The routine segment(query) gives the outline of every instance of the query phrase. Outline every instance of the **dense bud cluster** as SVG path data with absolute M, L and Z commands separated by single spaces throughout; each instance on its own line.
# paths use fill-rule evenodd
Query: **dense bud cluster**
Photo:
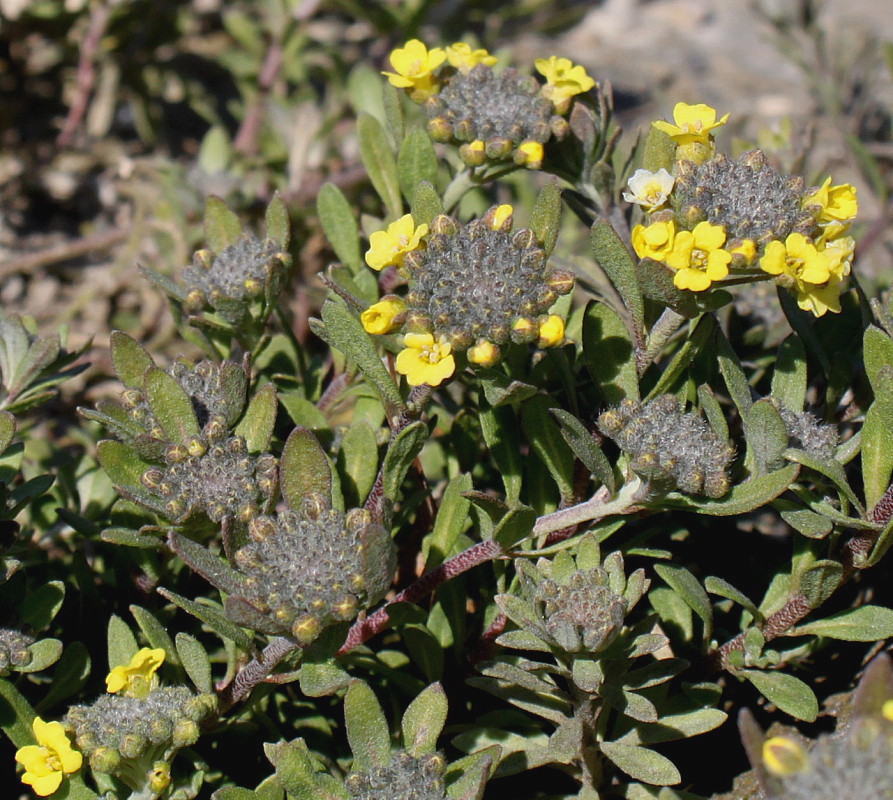
M 365 773 L 352 773 L 347 777 L 345 784 L 351 797 L 357 800 L 442 800 L 446 797 L 443 776 L 447 762 L 439 752 L 415 758 L 401 749 L 393 754 L 387 766 L 374 768 Z
M 681 412 L 678 400 L 672 395 L 662 395 L 644 405 L 637 401 L 626 399 L 619 406 L 602 413 L 598 419 L 599 431 L 616 441 L 620 448 L 629 455 L 631 470 L 662 490 L 676 489 L 687 494 L 704 494 L 713 498 L 721 497 L 728 491 L 729 483 L 726 469 L 734 454 L 732 447 L 718 438 L 699 415 Z
M 238 241 L 215 254 L 207 250 L 197 251 L 192 265 L 184 269 L 182 277 L 187 289 L 186 305 L 194 310 L 209 304 L 215 308 L 228 301 L 241 301 L 262 296 L 266 286 L 273 276 L 278 274 L 289 261 L 289 256 L 282 252 L 279 243 L 244 235 Z
M 545 313 L 558 297 L 571 291 L 574 284 L 573 273 L 548 267 L 546 254 L 531 230 L 523 229 L 513 232 L 510 206 L 492 207 L 483 218 L 462 226 L 453 218 L 442 214 L 432 222 L 426 248 L 409 252 L 404 261 L 410 287 L 405 299 L 407 308 L 406 327 L 409 331 L 434 334 L 435 339 L 444 338 L 456 349 L 462 350 L 474 347 L 480 352 L 488 351 L 490 357 L 477 363 L 495 362 L 500 356 L 499 348 L 509 342 L 534 342 L 540 338 L 540 327 L 548 317 Z
M 678 163 L 675 172 L 676 184 L 673 199 L 678 217 L 690 228 L 703 220 L 724 227 L 728 240 L 753 240 L 759 247 L 774 239 L 784 240 L 792 231 L 808 235 L 816 225 L 815 214 L 803 208 L 804 182 L 799 176 L 784 178 L 771 167 L 762 151 L 753 149 L 734 160 L 722 154 L 700 164 L 685 160 Z
M 542 159 L 542 145 L 554 134 L 562 138 L 568 130 L 568 123 L 561 117 L 552 113 L 552 102 L 542 95 L 542 87 L 534 77 L 522 75 L 510 67 L 497 74 L 490 66 L 479 64 L 467 71 L 454 73 L 441 91 L 428 97 L 425 103 L 429 133 L 434 140 L 460 144 L 460 155 L 468 165 L 477 166 L 488 160 L 494 161 L 511 160 L 537 166 Z M 538 160 L 527 157 L 531 152 L 538 153 Z
M 164 468 L 150 468 L 141 475 L 142 483 L 150 490 L 163 498 L 168 517 L 175 522 L 183 521 L 193 510 L 200 509 L 214 522 L 220 522 L 226 514 L 244 523 L 261 512 L 261 507 L 275 490 L 277 483 L 277 461 L 271 454 L 249 455 L 244 439 L 240 437 L 230 437 L 217 443 L 196 439 L 188 447 L 173 445 L 167 448 Z
M 176 359 L 166 370 L 177 382 L 189 398 L 204 436 L 211 442 L 217 441 L 225 436 L 244 406 L 247 377 L 241 367 L 232 362 L 225 361 L 220 364 L 205 359 L 195 364 L 184 359 Z M 122 402 L 132 419 L 151 436 L 157 439 L 165 439 L 164 433 L 154 416 L 143 390 L 131 387 L 122 392 Z
M 9 667 L 26 667 L 32 661 L 32 654 L 29 648 L 36 640 L 32 637 L 24 634 L 17 630 L 8 628 L 0 628 L 0 674 L 4 674 Z
M 226 605 L 227 614 L 236 621 L 266 632 L 291 634 L 299 643 L 306 644 L 314 640 L 324 628 L 336 622 L 353 620 L 359 612 L 382 599 L 391 582 L 395 563 L 394 549 L 389 533 L 366 510 L 354 509 L 345 514 L 333 508 L 320 495 L 311 495 L 304 499 L 300 512 L 285 509 L 276 516 L 257 516 L 247 525 L 250 541 L 234 555 L 235 566 L 246 576 L 243 596 L 229 596 Z
M 187 747 L 195 743 L 199 736 L 199 724 L 216 709 L 216 700 L 212 694 L 196 695 L 184 687 L 155 688 L 143 699 L 120 694 L 105 694 L 90 705 L 77 705 L 70 708 L 64 720 L 65 726 L 74 732 L 77 746 L 89 761 L 91 768 L 100 772 L 115 773 L 125 760 L 141 759 L 144 755 L 154 759 L 166 750 Z
M 608 573 L 601 566 L 587 571 L 577 571 L 562 585 L 548 577 L 536 586 L 533 597 L 534 607 L 539 615 L 551 641 L 566 652 L 581 652 L 596 653 L 608 646 L 622 628 L 627 607 L 625 599 L 610 590 Z
M 820 422 L 816 416 L 808 412 L 794 412 L 782 406 L 779 412 L 789 436 L 791 446 L 803 450 L 813 456 L 824 459 L 830 459 L 834 456 L 838 440 L 838 431 L 834 425 Z

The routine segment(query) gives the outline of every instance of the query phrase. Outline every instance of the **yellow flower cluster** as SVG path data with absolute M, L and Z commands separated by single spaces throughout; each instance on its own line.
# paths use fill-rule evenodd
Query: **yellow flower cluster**
M 582 66 L 573 64 L 569 59 L 552 56 L 548 59 L 539 59 L 534 62 L 535 69 L 547 79 L 542 92 L 543 96 L 552 101 L 556 114 L 566 114 L 574 97 L 590 90 L 595 86 L 595 82 L 586 72 Z
M 638 169 L 629 180 L 624 200 L 642 207 L 649 219 L 633 228 L 630 241 L 637 256 L 661 262 L 673 271 L 673 283 L 679 289 L 703 292 L 735 271 L 737 276 L 756 281 L 769 276 L 796 295 L 799 307 L 816 315 L 840 311 L 839 294 L 841 281 L 849 274 L 855 242 L 847 233 L 848 224 L 858 211 L 855 190 L 850 184 L 832 185 L 830 177 L 819 187 L 794 197 L 794 215 L 805 215 L 807 226 L 778 238 L 748 239 L 730 238 L 722 219 L 704 220 L 702 211 L 690 221 L 683 203 L 672 200 L 686 170 L 716 170 L 716 166 L 730 163 L 721 156 L 715 157 L 712 131 L 727 121 L 728 113 L 720 118 L 711 106 L 680 103 L 673 109 L 674 124 L 658 120 L 652 125 L 676 142 L 676 177 L 664 169 L 654 172 Z M 690 162 L 679 171 L 680 162 Z
M 119 693 L 139 699 L 145 698 L 151 690 L 155 673 L 165 660 L 165 653 L 163 649 L 141 648 L 131 659 L 127 665 L 119 665 L 112 669 L 106 678 L 107 693 L 115 694 Z

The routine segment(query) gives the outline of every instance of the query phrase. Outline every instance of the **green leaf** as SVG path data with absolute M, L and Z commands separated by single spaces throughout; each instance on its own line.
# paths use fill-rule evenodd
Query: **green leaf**
M 165 650 L 166 661 L 174 665 L 179 665 L 180 661 L 173 641 L 164 626 L 158 621 L 154 615 L 147 610 L 133 603 L 129 608 L 138 626 L 152 648 L 159 648 Z
M 549 411 L 558 405 L 555 401 L 543 395 L 538 395 L 527 400 L 521 407 L 521 424 L 531 448 L 545 465 L 558 486 L 562 498 L 571 499 L 574 493 L 573 480 L 573 469 L 574 459 L 573 454 L 560 432 Z
M 877 395 L 866 413 L 864 423 L 861 430 L 861 459 L 866 507 L 872 510 L 888 488 L 893 470 L 893 370 L 886 368 L 875 377 L 877 383 L 886 385 L 884 392 Z
M 276 192 L 267 207 L 265 214 L 265 237 L 275 242 L 284 250 L 288 247 L 290 239 L 290 223 L 288 210 L 280 194 Z
M 217 255 L 227 247 L 236 243 L 242 234 L 242 229 L 238 216 L 229 209 L 221 198 L 214 196 L 208 196 L 206 200 L 204 219 L 204 236 L 209 248 Z
M 323 337 L 332 346 L 341 352 L 354 362 L 364 376 L 378 392 L 388 415 L 389 420 L 393 421 L 403 411 L 405 407 L 398 388 L 388 373 L 370 338 L 358 320 L 340 303 L 328 299 L 324 304 L 321 313 L 324 326 Z
M 12 414 L 7 411 L 0 411 L 0 453 L 4 452 L 10 444 L 16 432 L 16 424 L 15 419 Z
M 437 216 L 444 213 L 444 209 L 442 200 L 432 183 L 422 180 L 416 187 L 411 199 L 411 211 L 413 220 L 417 226 L 424 224 L 430 225 Z
M 142 388 L 143 377 L 148 370 L 155 365 L 153 360 L 149 354 L 135 339 L 120 331 L 114 330 L 110 338 L 110 351 L 114 370 L 125 387 Z
M 36 744 L 32 729 L 33 720 L 36 715 L 34 710 L 23 695 L 18 691 L 14 685 L 5 679 L 0 678 L 0 725 L 14 746 L 18 748 Z
M 551 254 L 554 249 L 559 232 L 562 208 L 560 187 L 556 178 L 551 177 L 538 194 L 530 218 L 529 227 L 535 235 L 537 240 L 542 246 L 547 256 Z
M 400 187 L 407 202 L 410 203 L 414 200 L 417 188 L 422 181 L 426 181 L 432 185 L 436 183 L 438 165 L 438 161 L 432 141 L 425 130 L 420 127 L 412 127 L 401 143 L 397 159 L 397 170 Z M 419 224 L 418 220 L 413 217 L 414 221 Z
M 799 472 L 799 465 L 791 464 L 783 468 L 732 487 L 729 493 L 719 500 L 699 499 L 697 503 L 681 498 L 673 497 L 672 504 L 699 513 L 715 516 L 729 516 L 743 514 L 769 503 L 785 491 L 796 478 Z
M 639 400 L 639 392 L 635 358 L 635 350 L 626 327 L 617 314 L 606 305 L 591 300 L 584 312 L 582 334 L 584 355 L 589 372 L 597 384 L 606 403 L 610 405 L 618 405 L 624 398 Z
M 574 453 L 596 478 L 602 484 L 613 494 L 615 485 L 613 471 L 610 463 L 600 448 L 595 442 L 593 436 L 576 417 L 569 412 L 559 409 L 553 409 L 549 412 L 557 420 L 561 427 L 561 434 Z
M 317 199 L 317 212 L 324 232 L 338 259 L 356 272 L 364 267 L 360 249 L 359 232 L 353 209 L 338 187 L 331 183 L 327 183 L 320 189 Z
M 616 742 L 602 742 L 599 746 L 604 755 L 621 770 L 635 779 L 653 785 L 675 785 L 681 781 L 681 776 L 678 770 L 672 762 L 664 756 L 652 750 L 634 745 L 623 744 Z
M 21 623 L 30 626 L 36 633 L 46 630 L 61 608 L 65 595 L 65 585 L 60 581 L 50 581 L 25 596 L 20 612 Z
M 676 143 L 665 133 L 656 128 L 651 126 L 646 137 L 643 152 L 642 167 L 651 172 L 656 172 L 662 168 L 672 173 L 675 162 Z
M 195 637 L 181 632 L 176 634 L 176 648 L 179 659 L 191 680 L 200 693 L 209 693 L 213 691 L 210 662 L 207 653 L 201 643 Z
M 429 571 L 444 561 L 453 551 L 454 544 L 458 538 L 468 527 L 471 502 L 464 496 L 464 492 L 470 491 L 473 486 L 471 476 L 466 473 L 458 475 L 450 481 L 443 493 L 439 506 L 431 534 L 424 539 L 422 546 L 422 556 L 425 560 L 425 572 Z
M 716 332 L 716 344 L 718 365 L 727 387 L 729 394 L 739 411 L 743 415 L 753 403 L 749 384 L 739 359 L 724 334 L 717 327 Z
M 289 436 L 284 447 L 280 461 L 280 483 L 282 494 L 287 506 L 293 510 L 300 510 L 303 499 L 311 494 L 318 494 L 332 504 L 332 494 L 333 478 L 329 460 L 314 434 L 306 428 L 296 427 Z
M 717 709 L 706 708 L 686 712 L 661 716 L 657 724 L 637 726 L 620 738 L 619 742 L 632 745 L 643 744 L 652 744 L 692 737 L 719 727 L 729 717 L 726 713 Z
M 310 753 L 302 738 L 289 742 L 281 742 L 264 744 L 264 752 L 275 768 L 277 778 L 292 800 L 348 800 L 349 795 L 346 789 L 341 783 L 323 771 L 323 765 Z
M 244 437 L 248 453 L 263 453 L 269 450 L 276 418 L 278 403 L 275 387 L 272 383 L 268 383 L 254 393 L 241 419 L 233 432 L 235 436 Z
M 799 337 L 795 334 L 790 334 L 779 347 L 772 377 L 771 388 L 771 395 L 782 403 L 785 408 L 798 413 L 803 407 L 806 399 L 807 381 L 807 366 L 805 350 Z
M 599 218 L 592 224 L 591 237 L 594 257 L 621 297 L 625 306 L 630 313 L 636 330 L 644 332 L 644 304 L 636 273 L 636 264 L 625 245 L 611 225 L 605 219 Z
M 145 373 L 144 384 L 148 403 L 153 414 L 169 442 L 186 446 L 193 439 L 199 438 L 201 431 L 190 398 L 175 379 L 159 367 L 152 367 Z
M 505 514 L 494 529 L 492 538 L 507 550 L 513 547 L 521 541 L 532 535 L 534 524 L 536 520 L 536 512 L 528 506 L 520 506 L 511 509 Z
M 701 351 L 709 340 L 716 326 L 711 315 L 707 314 L 701 316 L 690 335 L 679 348 L 664 369 L 660 377 L 646 397 L 646 401 L 654 398 L 662 394 L 671 393 L 679 380 L 692 361 Z
M 339 453 L 339 465 L 342 475 L 342 489 L 348 499 L 347 505 L 356 507 L 362 504 L 373 485 L 378 469 L 378 448 L 376 432 L 366 420 L 357 415 L 343 436 Z
M 784 453 L 788 444 L 788 432 L 778 410 L 770 399 L 764 398 L 754 403 L 742 413 L 745 437 L 748 448 L 748 456 L 747 463 L 756 475 L 766 475 L 784 464 Z
M 109 621 L 107 633 L 108 659 L 108 665 L 110 670 L 116 667 L 127 665 L 131 659 L 139 650 L 139 646 L 135 637 L 129 626 L 118 615 L 112 615 Z
M 402 483 L 410 466 L 421 450 L 428 438 L 429 434 L 428 427 L 424 422 L 416 421 L 405 428 L 392 439 L 385 455 L 382 467 L 382 486 L 383 496 L 394 499 L 398 497 Z
M 865 331 L 863 339 L 863 354 L 866 374 L 876 396 L 881 396 L 886 387 L 878 381 L 878 375 L 884 367 L 893 368 L 893 340 L 885 333 L 874 325 L 869 325 Z
M 440 643 L 433 633 L 424 625 L 411 624 L 403 627 L 402 634 L 404 643 L 413 662 L 419 669 L 427 681 L 434 681 L 442 678 L 444 669 L 444 653 Z
M 790 635 L 811 634 L 846 641 L 874 642 L 893 637 L 893 610 L 880 606 L 867 605 L 846 610 L 822 619 L 799 626 L 792 631 Z
M 129 486 L 142 487 L 140 477 L 151 465 L 147 462 L 140 460 L 130 448 L 122 443 L 111 440 L 103 440 L 97 444 L 97 458 L 104 470 L 117 486 Z
M 722 578 L 712 576 L 705 578 L 704 585 L 706 591 L 712 594 L 729 599 L 745 608 L 757 622 L 761 622 L 763 617 L 756 606 L 748 597 Z
M 302 692 L 309 697 L 318 697 L 329 696 L 346 689 L 351 680 L 350 674 L 332 660 L 320 663 L 306 662 L 302 664 L 300 672 L 300 687 Z
M 38 640 L 28 648 L 31 654 L 31 661 L 25 666 L 18 668 L 18 671 L 24 673 L 34 673 L 43 671 L 58 661 L 61 656 L 63 649 L 62 642 L 57 639 L 51 638 Z
M 405 132 L 405 122 L 401 100 L 404 95 L 403 91 L 399 90 L 388 82 L 382 82 L 382 106 L 384 113 L 384 120 L 388 126 L 388 130 L 394 142 L 402 142 Z
M 53 707 L 76 694 L 85 686 L 91 671 L 91 658 L 85 645 L 78 640 L 65 647 L 54 670 L 52 684 L 37 706 L 37 710 L 42 713 L 43 709 Z
M 396 161 L 385 131 L 379 121 L 369 113 L 361 113 L 357 121 L 357 129 L 359 140 L 361 159 L 369 177 L 373 187 L 385 205 L 388 215 L 393 218 L 400 217 L 403 209 Z
M 804 451 L 794 448 L 788 448 L 784 454 L 786 459 L 815 471 L 831 480 L 840 491 L 850 502 L 857 509 L 861 512 L 863 508 L 859 499 L 855 494 L 848 482 L 843 466 L 835 458 L 820 458 Z
M 669 563 L 654 564 L 654 569 L 658 574 L 686 603 L 702 620 L 704 624 L 704 638 L 709 639 L 712 626 L 712 607 L 707 593 L 692 573 L 680 565 Z
M 228 620 L 217 608 L 207 605 L 200 604 L 179 595 L 167 589 L 159 588 L 157 591 L 176 605 L 202 622 L 221 636 L 232 641 L 238 646 L 246 651 L 253 652 L 254 648 L 252 639 L 244 630 Z
M 244 591 L 243 585 L 246 580 L 241 573 L 237 572 L 222 558 L 188 537 L 171 529 L 168 538 L 169 547 L 192 569 L 200 574 L 213 585 L 228 594 L 235 594 Z
M 389 763 L 391 749 L 390 736 L 386 720 L 381 707 L 371 688 L 364 682 L 357 680 L 352 682 L 345 695 L 344 702 L 344 714 L 347 737 L 354 756 L 353 771 L 365 772 L 378 767 L 384 767 Z
M 448 711 L 448 701 L 442 686 L 437 682 L 427 687 L 415 697 L 404 713 L 401 724 L 404 748 L 414 759 L 433 752 L 437 749 L 437 741 L 445 723 Z
M 782 672 L 771 672 L 747 669 L 737 671 L 737 675 L 750 681 L 763 696 L 781 710 L 798 719 L 808 722 L 814 721 L 818 714 L 818 702 L 811 688 L 800 679 Z
M 823 538 L 833 531 L 833 521 L 819 513 L 803 508 L 798 503 L 779 498 L 773 501 L 773 506 L 779 511 L 782 519 L 800 533 L 809 538 Z
M 798 585 L 799 591 L 807 601 L 811 608 L 816 608 L 826 601 L 840 585 L 843 577 L 843 566 L 837 561 L 829 559 L 816 560 L 798 574 Z

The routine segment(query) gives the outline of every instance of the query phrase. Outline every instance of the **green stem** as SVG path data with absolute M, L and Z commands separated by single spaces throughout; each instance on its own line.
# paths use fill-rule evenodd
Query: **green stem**
M 477 182 L 471 169 L 467 167 L 455 175 L 446 190 L 443 199 L 444 209 L 446 213 L 452 212 L 461 200 L 464 195 L 477 184 Z

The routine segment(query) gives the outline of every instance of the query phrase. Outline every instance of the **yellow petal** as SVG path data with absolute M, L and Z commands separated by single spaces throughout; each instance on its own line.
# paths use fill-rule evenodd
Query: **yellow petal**
M 62 772 L 58 771 L 54 771 L 49 774 L 44 776 L 37 776 L 27 772 L 21 778 L 22 782 L 31 786 L 36 794 L 42 797 L 51 795 L 58 789 L 61 784 L 63 776 Z

